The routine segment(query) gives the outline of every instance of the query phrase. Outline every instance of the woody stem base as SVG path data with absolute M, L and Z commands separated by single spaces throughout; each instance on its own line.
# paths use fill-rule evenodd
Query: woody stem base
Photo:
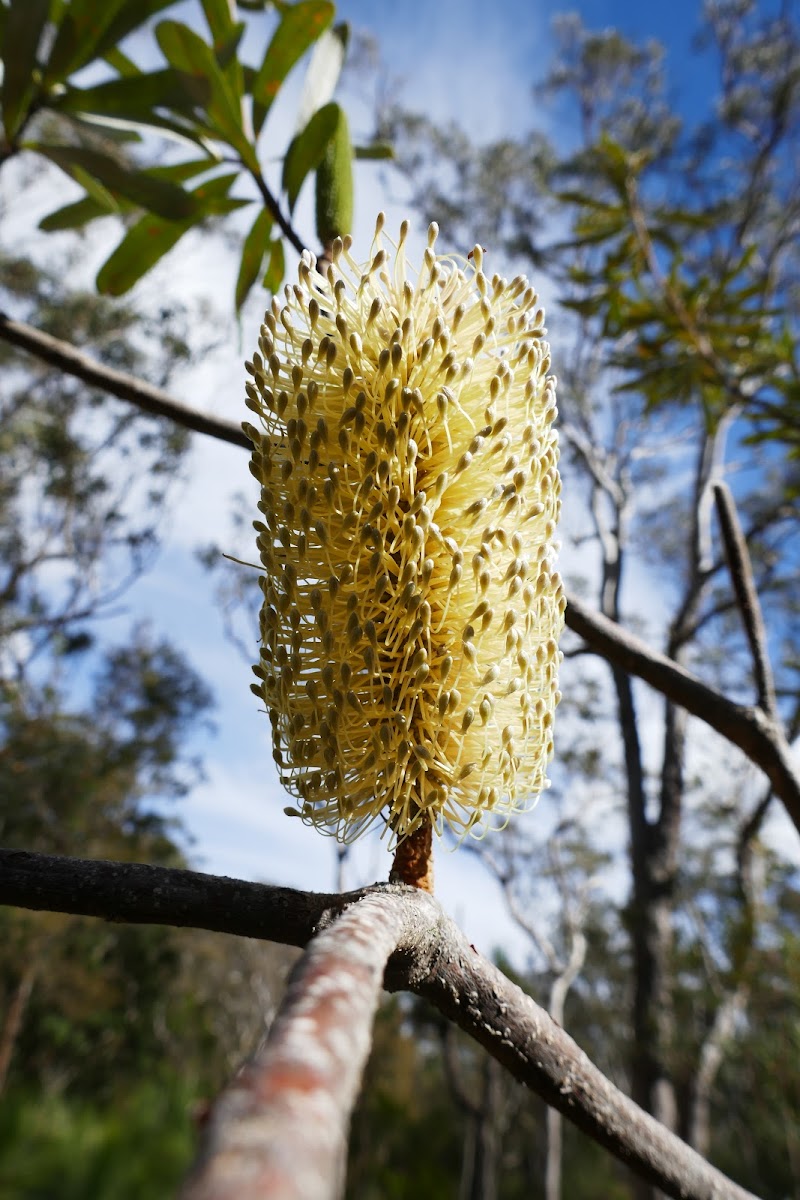
M 397 845 L 389 882 L 406 884 L 433 893 L 432 825 L 427 820 Z

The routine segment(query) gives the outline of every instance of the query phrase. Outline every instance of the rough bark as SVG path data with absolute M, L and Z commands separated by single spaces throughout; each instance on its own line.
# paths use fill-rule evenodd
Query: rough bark
M 343 1194 L 349 1122 L 370 1047 L 372 1025 L 387 959 L 401 939 L 405 910 L 395 897 L 377 892 L 362 897 L 313 940 L 295 970 L 265 1047 L 247 1063 L 215 1103 L 204 1129 L 203 1144 L 196 1166 L 180 1194 L 184 1200 L 333 1200 Z
M 671 1196 L 691 1200 L 753 1200 L 752 1195 L 729 1180 L 617 1089 L 552 1018 L 478 953 L 430 895 L 422 890 L 387 884 L 342 896 L 323 896 L 166 868 L 68 859 L 0 849 L 0 903 L 145 923 L 187 925 L 304 945 L 343 910 L 366 896 L 379 896 L 402 911 L 401 932 L 383 980 L 389 991 L 410 990 L 425 998 L 490 1052 L 509 1072 L 630 1168 Z

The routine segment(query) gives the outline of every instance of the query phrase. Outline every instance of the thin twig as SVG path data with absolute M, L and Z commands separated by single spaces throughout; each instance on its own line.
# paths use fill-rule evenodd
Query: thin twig
M 721 481 L 714 484 L 714 496 L 732 584 L 751 652 L 758 703 L 767 716 L 774 719 L 776 715 L 775 687 L 762 611 L 754 581 L 751 560 L 738 518 L 733 497 L 727 485 Z
M 168 418 L 181 427 L 216 438 L 250 450 L 251 444 L 238 424 L 204 414 L 176 400 L 166 392 L 134 376 L 99 363 L 70 344 L 0 312 L 0 338 L 32 354 L 67 374 L 131 403 L 147 413 Z
M 261 195 L 266 207 L 286 238 L 297 252 L 301 256 L 306 248 L 304 244 L 290 223 L 285 217 L 276 198 L 271 191 L 260 171 L 251 171 L 251 175 Z

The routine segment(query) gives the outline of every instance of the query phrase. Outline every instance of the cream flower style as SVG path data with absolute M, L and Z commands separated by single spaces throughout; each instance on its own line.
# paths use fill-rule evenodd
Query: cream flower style
M 406 260 L 407 221 L 396 244 L 385 237 L 380 216 L 368 264 L 353 261 L 350 237 L 333 243 L 332 262 L 322 274 L 308 252 L 299 263 L 298 280 L 266 313 L 247 385 L 248 403 L 260 422 L 243 426 L 253 445 L 251 469 L 261 486 L 257 542 L 263 567 L 260 660 L 253 689 L 270 711 L 274 752 L 282 781 L 298 803 L 287 811 L 348 842 L 379 820 L 397 841 L 424 825 L 478 833 L 531 806 L 544 786 L 550 757 L 565 597 L 554 563 L 554 536 L 560 508 L 555 388 L 537 295 L 522 275 L 510 280 L 484 274 L 480 246 L 466 260 L 435 255 L 437 227 L 432 224 L 419 273 Z

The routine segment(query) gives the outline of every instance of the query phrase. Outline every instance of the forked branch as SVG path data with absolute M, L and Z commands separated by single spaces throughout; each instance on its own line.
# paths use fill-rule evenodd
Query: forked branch
M 29 908 L 62 911 L 135 922 L 191 926 L 305 945 L 318 930 L 347 908 L 358 926 L 357 910 L 368 899 L 384 930 L 361 977 L 363 988 L 355 1022 L 362 1031 L 370 1016 L 370 974 L 393 943 L 384 981 L 389 991 L 410 990 L 425 998 L 480 1043 L 517 1078 L 633 1170 L 671 1196 L 697 1200 L 753 1200 L 751 1194 L 738 1187 L 618 1090 L 549 1015 L 473 948 L 433 898 L 423 890 L 388 884 L 341 896 L 317 895 L 166 868 L 61 858 L 0 849 L 0 902 Z M 218 1118 L 228 1133 L 214 1132 L 217 1146 L 225 1147 L 227 1135 L 242 1150 L 240 1119 L 250 1120 L 247 1104 L 236 1102 Z M 310 958 L 293 1004 L 314 1003 L 307 991 L 321 960 Z M 189 1197 L 222 1200 L 226 1193 L 200 1190 Z M 257 1118 L 259 1137 L 271 1120 L 261 1111 Z M 338 1103 L 351 1104 L 353 1094 L 348 1083 Z M 342 980 L 359 967 L 355 961 L 343 968 Z M 254 1170 L 263 1160 L 263 1151 L 254 1151 Z M 273 1199 L 298 1195 L 290 1191 L 273 1193 Z M 350 1115 L 339 1110 L 338 1130 Z M 329 963 L 341 953 L 336 941 Z M 328 1137 L 335 1156 L 336 1138 Z M 283 1027 L 291 1029 L 291 1012 Z M 253 1092 L 253 1075 L 245 1087 Z M 275 1129 L 284 1128 L 275 1115 Z M 266 1062 L 267 1075 L 275 1068 Z

